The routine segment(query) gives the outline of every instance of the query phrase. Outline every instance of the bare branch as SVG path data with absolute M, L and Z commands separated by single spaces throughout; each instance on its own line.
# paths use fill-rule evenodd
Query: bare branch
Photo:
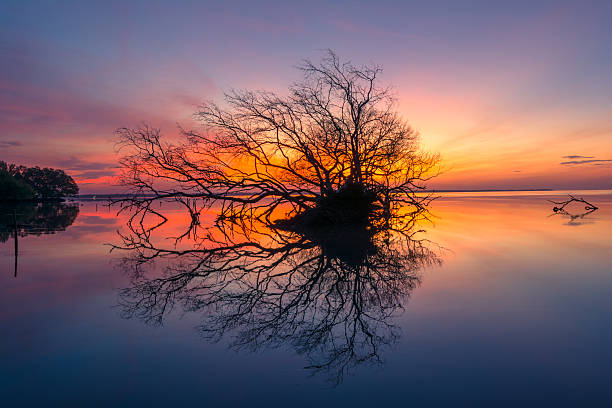
M 138 128 L 122 128 L 117 131 L 120 149 L 124 154 L 121 163 L 123 170 L 122 183 L 131 188 L 133 196 L 119 203 L 124 208 L 145 212 L 155 200 L 175 200 L 190 206 L 194 199 L 200 199 L 200 208 L 220 204 L 220 217 L 251 217 L 278 218 L 311 215 L 304 220 L 329 211 L 342 215 L 344 207 L 330 208 L 344 198 L 351 198 L 355 207 L 365 211 L 357 217 L 368 217 L 379 208 L 390 213 L 403 205 L 424 208 L 432 197 L 422 193 L 429 179 L 437 174 L 438 156 L 419 152 L 418 135 L 394 110 L 394 101 L 388 89 L 377 84 L 382 70 L 376 66 L 357 67 L 350 63 L 341 61 L 332 51 L 328 52 L 319 64 L 305 60 L 299 68 L 304 75 L 304 81 L 291 85 L 288 96 L 283 97 L 271 92 L 231 91 L 225 95 L 225 108 L 212 103 L 203 104 L 194 115 L 204 125 L 202 130 L 181 130 L 182 140 L 173 144 L 165 141 L 159 130 L 145 126 Z M 351 222 L 346 215 L 333 222 Z M 199 209 L 189 208 L 190 213 L 195 217 Z

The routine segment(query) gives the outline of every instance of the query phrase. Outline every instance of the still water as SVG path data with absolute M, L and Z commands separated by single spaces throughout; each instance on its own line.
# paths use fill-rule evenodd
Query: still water
M 431 205 L 431 221 L 420 221 L 414 226 L 416 246 L 402 246 L 409 256 L 397 251 L 373 254 L 372 249 L 358 247 L 348 235 L 336 239 L 350 244 L 327 246 L 324 254 L 309 240 L 255 261 L 252 253 L 229 264 L 229 281 L 181 275 L 201 259 L 201 254 L 174 256 L 144 268 L 124 251 L 109 252 L 112 244 L 120 245 L 126 219 L 98 202 L 83 202 L 47 208 L 4 209 L 0 241 L 0 389 L 3 406 L 299 406 L 612 406 L 612 191 L 578 193 L 600 208 L 586 215 L 583 206 L 572 205 L 566 214 L 554 214 L 549 199 L 563 199 L 563 192 L 467 194 L 445 194 Z M 352 258 L 351 248 L 368 253 L 367 273 L 359 284 L 345 272 L 364 262 Z M 166 206 L 168 237 L 187 222 L 180 209 Z M 251 276 L 275 255 L 276 279 L 267 281 Z M 309 282 L 321 269 L 321 258 L 337 279 Z M 161 296 L 151 288 L 174 283 L 186 278 Z M 279 301 L 288 305 L 281 316 L 268 306 Z M 18 258 L 15 266 L 14 218 L 18 225 Z M 177 248 L 189 249 L 192 244 L 186 237 Z M 164 275 L 159 270 L 169 268 L 174 272 Z M 237 280 L 236 270 L 246 271 Z

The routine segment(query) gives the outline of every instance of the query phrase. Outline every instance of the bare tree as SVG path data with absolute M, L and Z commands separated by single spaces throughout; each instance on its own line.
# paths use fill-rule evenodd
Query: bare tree
M 423 191 L 427 180 L 436 174 L 437 156 L 420 152 L 417 133 L 394 111 L 394 101 L 388 89 L 378 85 L 381 68 L 343 62 L 330 50 L 318 65 L 305 60 L 300 67 L 304 80 L 291 86 L 285 97 L 269 92 L 233 91 L 226 94 L 223 107 L 210 102 L 201 106 L 194 116 L 204 125 L 201 131 L 181 129 L 182 141 L 170 143 L 154 128 L 119 129 L 124 184 L 132 188 L 133 196 L 120 201 L 122 211 L 129 211 L 128 230 L 114 249 L 130 251 L 121 265 L 132 274 L 131 286 L 121 291 L 122 314 L 127 318 L 136 317 L 158 325 L 177 303 L 186 311 L 202 311 L 205 318 L 200 328 L 204 337 L 215 340 L 232 331 L 234 347 L 255 348 L 288 344 L 311 359 L 310 370 L 328 370 L 338 382 L 349 368 L 360 363 L 379 361 L 379 350 L 397 338 L 397 330 L 390 320 L 419 281 L 419 269 L 441 261 L 423 238 L 417 238 L 419 220 L 427 217 L 426 205 L 433 198 Z M 192 220 L 167 248 L 154 235 L 168 221 L 161 204 L 169 199 L 185 206 Z M 213 207 L 218 211 L 214 224 L 201 223 L 201 209 Z M 161 274 L 147 271 L 154 264 L 163 265 Z M 180 244 L 184 237 L 190 237 L 190 245 Z M 330 228 L 309 228 L 316 223 Z
M 310 219 L 342 221 L 367 218 L 376 210 L 391 212 L 404 205 L 422 209 L 431 198 L 428 194 L 417 194 L 425 189 L 425 184 L 436 172 L 437 156 L 419 151 L 418 135 L 394 110 L 394 100 L 388 88 L 380 87 L 378 83 L 381 68 L 374 66 L 357 66 L 341 60 L 330 50 L 319 64 L 304 61 L 299 67 L 304 76 L 302 81 L 291 86 L 286 96 L 260 91 L 233 91 L 226 94 L 223 107 L 209 102 L 201 106 L 194 116 L 205 126 L 203 131 L 181 129 L 183 142 L 172 144 L 164 141 L 159 130 L 147 127 L 119 129 L 120 145 L 125 154 L 120 162 L 124 170 L 122 180 L 136 195 L 122 203 L 146 212 L 157 199 L 174 199 L 191 208 L 192 198 L 203 198 L 207 206 L 221 202 L 220 217 L 242 217 L 246 215 L 269 218 L 278 208 L 290 208 L 287 215 Z

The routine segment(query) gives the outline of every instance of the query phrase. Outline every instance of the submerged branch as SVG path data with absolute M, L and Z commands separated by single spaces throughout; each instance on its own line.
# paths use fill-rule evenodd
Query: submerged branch
M 582 198 L 577 198 L 569 194 L 569 199 L 564 201 L 558 201 L 548 200 L 548 201 L 559 206 L 552 207 L 554 212 L 560 212 L 564 211 L 565 207 L 573 202 L 576 202 L 585 204 L 584 210 L 591 212 L 598 209 L 598 207 L 588 202 Z

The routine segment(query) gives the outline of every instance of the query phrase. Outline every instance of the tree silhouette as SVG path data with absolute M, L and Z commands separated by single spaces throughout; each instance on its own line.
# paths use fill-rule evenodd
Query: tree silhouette
M 79 188 L 73 178 L 60 169 L 33 167 L 20 166 L 0 161 L 0 191 L 7 190 L 7 195 L 0 198 L 6 200 L 10 199 L 17 200 L 35 199 L 40 200 L 59 200 L 67 196 L 72 196 L 78 194 Z
M 204 126 L 203 131 L 181 129 L 183 141 L 173 144 L 165 141 L 159 130 L 145 126 L 138 128 L 122 128 L 117 131 L 122 151 L 123 183 L 131 188 L 135 196 L 122 202 L 130 208 L 148 209 L 153 200 L 172 198 L 187 204 L 189 198 L 204 198 L 210 206 L 221 202 L 221 217 L 240 217 L 247 216 L 269 217 L 279 208 L 290 209 L 288 214 L 296 221 L 322 223 L 364 221 L 376 210 L 391 212 L 406 205 L 418 208 L 424 207 L 431 197 L 421 193 L 425 188 L 425 182 L 435 175 L 437 156 L 418 151 L 418 135 L 394 110 L 394 100 L 389 90 L 377 85 L 381 68 L 374 66 L 359 67 L 342 61 L 330 50 L 318 65 L 306 60 L 299 67 L 304 76 L 302 81 L 291 86 L 287 96 L 262 91 L 233 91 L 226 94 L 224 106 L 206 102 L 194 115 Z
M 17 201 L 32 200 L 34 197 L 34 191 L 28 184 L 21 180 L 17 179 L 8 172 L 4 170 L 0 167 L 0 193 L 1 201 Z
M 202 336 L 215 341 L 231 333 L 233 347 L 254 349 L 289 345 L 309 359 L 309 369 L 328 372 L 335 383 L 353 366 L 363 363 L 380 361 L 380 350 L 392 343 L 399 333 L 390 320 L 419 281 L 418 270 L 439 260 L 424 239 L 418 237 L 417 221 L 426 217 L 431 195 L 424 192 L 426 181 L 436 174 L 437 156 L 418 151 L 418 136 L 394 110 L 394 101 L 388 89 L 377 85 L 381 68 L 344 63 L 330 50 L 318 65 L 306 60 L 299 68 L 305 77 L 282 96 L 270 92 L 234 91 L 225 95 L 225 105 L 203 104 L 194 116 L 205 126 L 201 131 L 181 129 L 182 141 L 170 143 L 154 127 L 119 128 L 123 185 L 131 187 L 132 196 L 118 200 L 121 212 L 128 212 L 128 232 L 121 235 L 122 243 L 113 248 L 129 251 L 121 265 L 132 276 L 131 285 L 120 292 L 123 317 L 136 317 L 152 324 L 161 324 L 167 314 L 177 303 L 186 311 L 203 313 Z M 163 210 L 163 201 L 176 201 L 190 214 L 190 223 L 168 248 L 158 236 L 168 220 Z M 201 215 L 205 208 L 217 211 L 213 225 L 202 224 Z M 193 243 L 185 246 L 187 236 Z

